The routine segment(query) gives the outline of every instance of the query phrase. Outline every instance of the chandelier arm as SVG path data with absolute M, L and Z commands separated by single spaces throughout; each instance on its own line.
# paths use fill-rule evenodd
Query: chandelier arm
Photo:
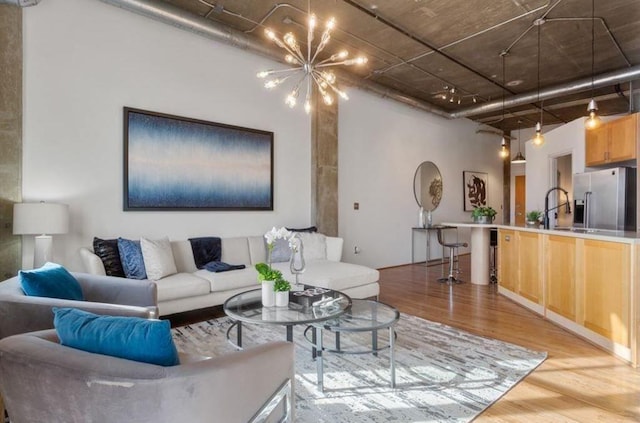
M 288 45 L 274 35 L 271 39 L 275 42 L 277 46 L 285 50 L 295 57 L 300 60 L 300 62 L 304 63 L 304 57 L 301 56 L 297 54 L 294 50 L 290 49 Z
M 310 63 L 314 62 L 317 56 L 324 48 L 327 44 L 330 38 L 330 30 L 328 27 L 322 35 L 321 40 L 311 60 L 310 59 Z
M 302 70 L 305 68 L 303 66 L 299 66 L 297 67 L 290 68 L 275 70 L 271 70 L 267 71 L 268 73 L 267 77 L 268 76 L 275 74 L 290 72 L 294 72 L 297 71 Z
M 321 84 L 318 80 L 318 75 L 312 72 L 310 74 L 317 86 L 321 95 L 325 95 L 326 94 L 326 90 L 323 88 Z

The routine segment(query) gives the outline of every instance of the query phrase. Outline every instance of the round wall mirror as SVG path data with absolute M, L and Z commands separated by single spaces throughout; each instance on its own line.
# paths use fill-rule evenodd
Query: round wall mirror
M 432 211 L 436 209 L 441 201 L 443 189 L 442 177 L 437 166 L 432 161 L 425 161 L 418 166 L 414 176 L 414 196 L 419 206 L 423 207 L 425 211 Z

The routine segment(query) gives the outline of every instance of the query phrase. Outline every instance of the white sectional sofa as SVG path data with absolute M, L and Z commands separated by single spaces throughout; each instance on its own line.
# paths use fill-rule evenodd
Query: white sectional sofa
M 196 268 L 191 245 L 189 240 L 171 241 L 173 255 L 178 273 L 156 280 L 159 312 L 162 316 L 224 304 L 226 299 L 238 293 L 252 289 L 258 289 L 257 274 L 254 264 L 267 261 L 264 238 L 260 236 L 221 238 L 221 261 L 230 264 L 246 264 L 245 269 L 216 273 Z M 343 240 L 339 238 L 322 236 L 325 241 L 326 252 L 308 260 L 305 255 L 306 269 L 300 277 L 301 283 L 328 288 L 341 291 L 354 298 L 363 298 L 379 296 L 379 271 L 360 265 L 341 262 Z M 91 274 L 106 275 L 104 266 L 100 258 L 87 248 L 82 248 L 80 252 L 86 271 Z M 281 270 L 285 278 L 291 282 L 295 283 L 295 276 L 289 273 L 289 262 L 273 263 L 273 267 Z

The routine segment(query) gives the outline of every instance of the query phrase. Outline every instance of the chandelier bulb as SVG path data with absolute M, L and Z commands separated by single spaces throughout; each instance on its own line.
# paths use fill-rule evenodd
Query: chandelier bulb
M 585 120 L 585 129 L 590 130 L 595 129 L 599 127 L 601 123 L 601 119 L 597 114 L 598 107 L 596 102 L 593 98 L 589 103 L 587 109 L 589 113 L 589 117 Z
M 345 59 L 349 55 L 348 51 L 344 50 L 343 50 L 338 53 L 338 58 L 341 59 Z
M 272 40 L 275 40 L 276 38 L 275 32 L 269 28 L 265 28 L 265 33 L 268 38 Z
M 310 14 L 309 17 L 308 24 L 310 29 L 313 30 L 315 27 L 317 23 L 317 19 L 315 14 Z
M 281 84 L 284 80 L 284 79 L 277 78 L 268 81 L 264 84 L 265 88 L 270 89 L 272 89 Z
M 327 21 L 326 25 L 326 29 L 328 30 L 332 30 L 335 26 L 335 19 L 336 18 L 332 17 Z
M 544 137 L 541 131 L 541 126 L 540 122 L 536 123 L 535 131 L 536 129 L 535 135 L 532 141 L 534 146 L 538 147 L 544 144 Z
M 308 114 L 311 112 L 311 105 L 309 100 L 307 99 L 305 102 L 304 107 L 305 113 Z
M 287 63 L 293 64 L 297 63 L 297 61 L 292 54 L 288 54 L 284 56 Z
M 265 78 L 271 74 L 271 72 L 269 71 L 262 71 L 257 73 L 257 77 L 262 79 Z
M 324 94 L 323 97 L 323 98 L 325 105 L 330 106 L 333 104 L 333 98 L 332 96 L 328 94 Z

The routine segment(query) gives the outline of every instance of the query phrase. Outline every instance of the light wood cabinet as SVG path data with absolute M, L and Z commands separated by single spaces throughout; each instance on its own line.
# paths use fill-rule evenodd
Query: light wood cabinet
M 548 309 L 570 320 L 575 321 L 576 315 L 576 282 L 575 278 L 576 246 L 576 239 L 571 237 L 557 236 L 549 236 L 546 242 L 545 266 L 546 276 L 546 297 L 545 302 Z
M 589 240 L 584 241 L 584 271 L 582 313 L 578 321 L 585 327 L 621 345 L 630 347 L 630 277 L 631 247 L 626 244 Z
M 535 303 L 541 304 L 542 280 L 540 266 L 539 254 L 541 250 L 539 243 L 541 236 L 536 233 L 526 232 L 518 232 L 519 258 L 519 275 L 518 294 Z
M 585 142 L 585 166 L 597 166 L 624 161 L 636 159 L 636 152 L 638 136 L 638 119 L 637 114 L 632 114 L 615 120 L 604 123 L 598 128 L 586 131 Z
M 519 249 L 517 243 L 516 231 L 499 229 L 498 234 L 498 250 L 499 254 L 498 267 L 498 281 L 499 285 L 513 292 L 517 292 L 518 280 L 518 253 Z

